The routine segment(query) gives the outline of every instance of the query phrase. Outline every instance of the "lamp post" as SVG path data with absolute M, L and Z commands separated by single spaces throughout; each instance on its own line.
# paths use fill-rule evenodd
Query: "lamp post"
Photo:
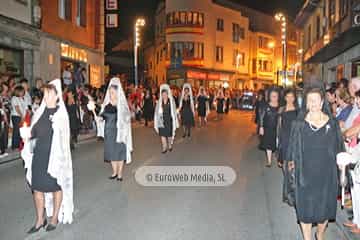
M 287 82 L 287 42 L 287 30 L 286 25 L 287 27 L 287 21 L 285 16 L 281 13 L 277 13 L 275 16 L 276 21 L 282 22 L 281 23 L 281 30 L 282 48 L 282 52 L 283 62 L 282 60 L 283 66 L 283 77 L 285 81 L 286 84 Z M 283 83 L 284 85 L 284 82 Z
M 145 20 L 142 18 L 138 18 L 136 21 L 135 25 L 134 38 L 134 62 L 135 80 L 135 87 L 139 86 L 138 85 L 138 49 L 140 45 L 140 27 L 146 26 L 145 25 Z

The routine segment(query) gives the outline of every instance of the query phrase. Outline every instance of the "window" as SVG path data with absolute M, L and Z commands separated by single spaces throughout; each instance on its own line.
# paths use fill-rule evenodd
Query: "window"
M 245 64 L 245 54 L 241 52 L 237 49 L 236 48 L 233 52 L 233 66 L 237 68 L 240 66 L 244 66 Z
M 335 25 L 335 16 L 336 4 L 336 0 L 329 0 L 329 26 L 331 27 Z
M 340 7 L 339 11 L 340 13 L 340 17 L 341 19 L 345 17 L 347 15 L 348 7 L 348 0 L 340 0 L 339 7 Z
M 72 15 L 72 1 L 70 0 L 58 0 L 58 11 L 59 17 L 65 20 L 67 20 L 71 21 Z
M 319 40 L 320 38 L 320 23 L 321 25 L 320 20 L 320 16 L 317 16 L 316 21 L 316 40 Z
M 77 25 L 79 26 L 86 27 L 86 0 L 77 0 Z
M 223 61 L 223 47 L 221 46 L 216 46 L 216 62 L 222 63 Z
M 204 44 L 199 42 L 171 42 L 169 43 L 170 51 L 170 58 L 173 59 L 181 58 L 182 59 L 203 59 L 204 57 Z
M 182 11 L 180 12 L 172 12 L 167 14 L 166 20 L 167 22 L 167 26 L 173 27 L 176 26 L 188 26 L 203 27 L 204 25 L 204 15 L 203 13 L 193 12 L 188 12 Z
M 269 48 L 269 44 L 270 40 L 269 38 L 262 36 L 260 36 L 259 39 L 259 48 L 263 49 L 267 49 Z
M 204 26 L 204 15 L 205 14 L 199 13 L 198 18 L 198 25 L 200 26 Z
M 239 24 L 233 23 L 233 33 L 232 31 L 233 42 L 238 43 L 240 42 L 240 39 L 244 39 L 245 37 L 245 33 L 244 28 L 241 28 Z
M 219 31 L 223 32 L 224 30 L 224 20 L 222 19 L 217 19 L 217 31 Z
M 257 60 L 256 59 L 252 59 L 252 73 L 256 73 L 257 71 Z

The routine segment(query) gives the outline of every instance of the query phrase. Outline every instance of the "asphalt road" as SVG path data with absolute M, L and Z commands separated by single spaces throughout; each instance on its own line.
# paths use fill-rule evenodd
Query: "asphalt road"
M 37 239 L 63 239 L 90 240 L 94 239 L 169 240 L 185 239 L 208 240 L 289 240 L 302 239 L 296 221 L 294 210 L 281 202 L 281 172 L 276 166 L 270 169 L 264 168 L 264 154 L 257 149 L 257 138 L 254 134 L 255 128 L 252 122 L 252 116 L 248 113 L 234 111 L 220 122 L 211 120 L 206 128 L 194 130 L 191 139 L 181 139 L 182 131 L 178 131 L 173 152 L 164 155 L 160 154 L 160 142 L 152 128 L 138 127 L 134 129 L 134 146 L 133 163 L 125 168 L 124 179 L 122 183 L 106 179 L 111 173 L 109 165 L 103 162 L 103 147 L 101 142 L 90 141 L 79 146 L 73 154 L 75 213 L 73 225 L 59 225 L 56 231 L 48 233 L 42 230 L 35 235 L 27 236 L 25 231 L 33 225 L 35 215 L 31 195 L 24 181 L 24 172 L 21 161 L 0 165 L 0 240 Z M 231 167 L 235 170 L 237 177 L 235 183 L 228 187 L 143 187 L 135 181 L 134 174 L 138 168 L 146 165 L 195 166 L 218 165 Z M 335 224 L 330 224 L 326 240 L 339 240 L 344 239 Z

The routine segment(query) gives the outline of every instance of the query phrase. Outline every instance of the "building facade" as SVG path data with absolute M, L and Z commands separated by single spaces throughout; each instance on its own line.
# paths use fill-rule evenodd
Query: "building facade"
M 39 20 L 38 4 L 34 1 L 24 0 L 1 0 L 0 17 L 0 73 L 14 76 L 18 79 L 24 77 L 28 79 L 32 83 L 34 79 L 40 75 L 40 32 L 38 28 Z
M 40 54 L 41 64 L 40 75 L 43 79 L 48 80 L 61 77 L 63 70 L 68 65 L 74 73 L 80 68 L 85 68 L 87 73 L 86 83 L 99 87 L 104 82 L 104 0 L 40 0 L 41 14 L 41 33 Z
M 360 0 L 315 0 L 306 2 L 296 18 L 296 24 L 303 29 L 302 43 L 304 68 L 304 79 L 308 81 L 315 79 L 319 79 L 329 83 L 338 81 L 342 78 L 349 79 L 353 77 L 360 76 Z
M 156 83 L 165 82 L 179 86 L 186 81 L 197 87 L 201 85 L 213 88 L 223 86 L 227 82 L 231 88 L 248 89 L 257 89 L 276 83 L 277 70 L 282 64 L 281 37 L 280 24 L 275 21 L 274 17 L 225 0 L 201 0 L 195 1 L 186 0 L 182 1 L 167 1 L 160 3 L 156 13 L 155 26 L 155 40 L 154 45 L 145 49 L 145 61 L 148 69 L 147 77 Z M 295 44 L 295 51 L 289 51 L 288 58 L 288 66 L 295 65 L 292 59 L 296 59 L 296 51 L 297 45 Z M 164 78 L 165 70 L 167 76 Z M 279 85 L 282 82 L 278 80 Z

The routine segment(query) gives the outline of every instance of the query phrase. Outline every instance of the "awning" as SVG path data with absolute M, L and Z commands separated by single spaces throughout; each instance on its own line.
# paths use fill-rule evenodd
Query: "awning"
M 360 27 L 353 27 L 348 30 L 332 40 L 331 42 L 316 53 L 305 62 L 306 63 L 317 63 L 326 62 L 335 57 L 341 54 L 347 50 L 360 43 Z

